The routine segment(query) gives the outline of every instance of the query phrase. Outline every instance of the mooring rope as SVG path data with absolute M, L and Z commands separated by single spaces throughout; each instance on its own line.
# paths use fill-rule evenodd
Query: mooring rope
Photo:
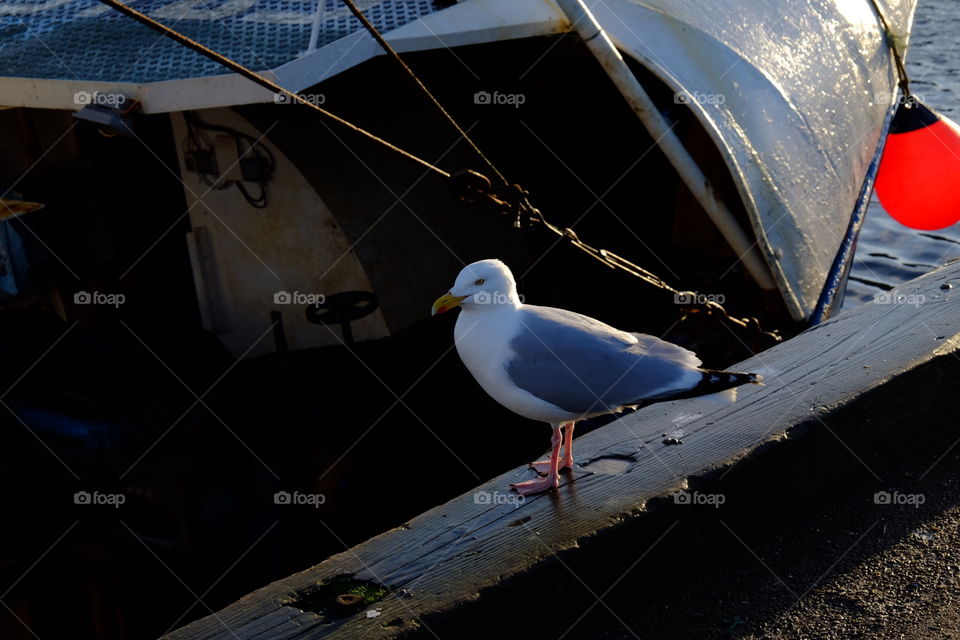
M 407 64 L 366 17 L 352 0 L 343 0 L 344 3 L 370 34 L 393 60 L 400 66 L 438 110 L 470 146 L 491 172 L 497 176 L 503 186 L 509 184 L 505 177 L 487 157 L 447 110 L 443 106 Z
M 899 80 L 898 85 L 907 101 L 912 102 L 914 101 L 909 89 L 909 80 L 902 57 L 896 42 L 897 36 L 891 30 L 884 14 L 876 0 L 868 0 L 879 19 L 884 30 L 884 38 L 893 56 Z

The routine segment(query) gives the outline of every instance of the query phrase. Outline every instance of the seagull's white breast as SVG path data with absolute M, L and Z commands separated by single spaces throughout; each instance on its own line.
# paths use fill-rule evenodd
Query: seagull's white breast
M 462 310 L 457 320 L 454 333 L 456 347 L 462 361 L 483 389 L 498 402 L 510 410 L 526 418 L 556 424 L 581 417 L 541 399 L 515 385 L 507 373 L 507 365 L 515 355 L 509 343 L 520 331 L 520 319 L 516 308 L 505 305 L 501 308 L 488 308 L 481 310 Z

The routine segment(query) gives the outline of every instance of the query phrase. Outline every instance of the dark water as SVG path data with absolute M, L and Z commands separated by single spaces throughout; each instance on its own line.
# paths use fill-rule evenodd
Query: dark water
M 869 207 L 852 268 L 844 310 L 872 299 L 876 293 L 921 275 L 955 257 L 960 257 L 960 224 L 937 231 L 916 231 L 903 226 L 889 216 L 874 196 Z M 955 121 L 960 121 L 960 2 L 956 0 L 919 0 L 907 60 L 907 68 L 911 81 L 911 91 L 928 106 Z

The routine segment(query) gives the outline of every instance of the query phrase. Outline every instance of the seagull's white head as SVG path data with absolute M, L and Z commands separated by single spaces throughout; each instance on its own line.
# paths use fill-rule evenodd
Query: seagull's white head
M 521 304 L 516 288 L 516 283 L 512 273 L 502 261 L 495 259 L 486 259 L 467 265 L 460 273 L 450 291 L 435 302 L 432 309 L 432 315 L 450 310 L 459 305 L 466 311 L 502 309 L 506 306 L 516 309 Z

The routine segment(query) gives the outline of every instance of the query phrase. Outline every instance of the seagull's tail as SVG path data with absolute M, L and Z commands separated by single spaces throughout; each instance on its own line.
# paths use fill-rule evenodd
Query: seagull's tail
M 728 391 L 726 399 L 733 402 L 736 398 L 736 387 L 746 384 L 762 384 L 763 375 L 755 373 L 745 373 L 700 369 L 702 376 L 701 380 L 694 386 L 688 390 L 675 395 L 671 395 L 670 399 L 690 398 Z
M 705 395 L 728 390 L 746 384 L 762 384 L 763 375 L 755 373 L 742 373 L 736 372 L 701 369 L 702 377 L 699 383 L 692 388 L 689 392 L 691 396 Z

